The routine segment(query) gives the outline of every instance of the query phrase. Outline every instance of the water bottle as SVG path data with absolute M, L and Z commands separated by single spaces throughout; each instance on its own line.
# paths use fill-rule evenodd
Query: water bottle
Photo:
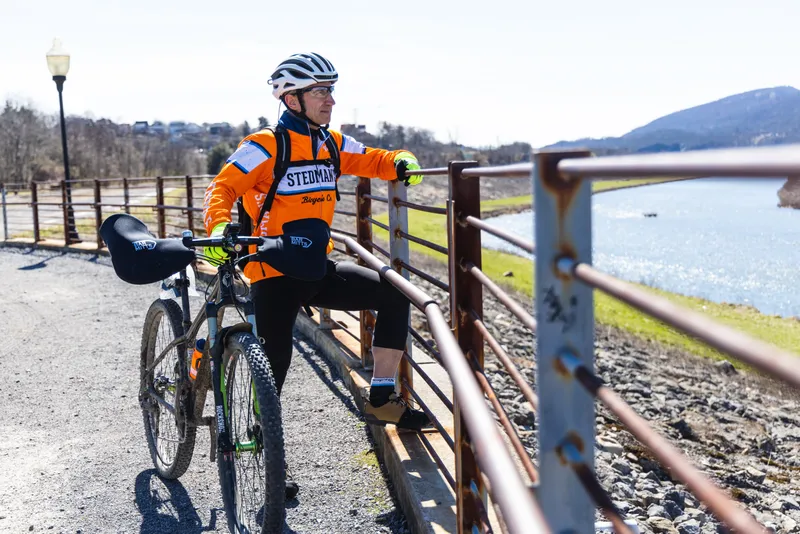
M 191 380 L 196 380 L 197 374 L 205 345 L 205 338 L 201 338 L 196 341 L 195 346 L 191 355 L 191 362 L 190 366 L 189 373 Z

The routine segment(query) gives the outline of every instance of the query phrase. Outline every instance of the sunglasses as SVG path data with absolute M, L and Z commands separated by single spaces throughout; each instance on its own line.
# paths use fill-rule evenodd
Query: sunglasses
M 329 86 L 320 86 L 305 90 L 304 92 L 309 93 L 313 96 L 319 98 L 324 98 L 328 96 L 333 94 L 334 90 L 334 86 L 333 85 Z

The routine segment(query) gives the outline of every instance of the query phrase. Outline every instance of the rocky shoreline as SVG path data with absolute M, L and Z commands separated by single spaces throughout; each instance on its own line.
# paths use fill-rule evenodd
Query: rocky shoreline
M 714 362 L 638 339 L 617 330 L 598 324 L 595 333 L 596 373 L 674 446 L 683 451 L 690 461 L 768 529 L 779 533 L 800 532 L 800 413 L 800 392 L 762 376 L 735 370 L 729 362 Z M 643 447 L 599 401 L 596 412 L 598 448 L 595 459 L 597 477 L 627 518 L 635 520 L 643 533 L 708 534 L 725 531 L 717 519 Z M 535 384 L 534 336 L 506 308 L 484 291 L 484 321 L 531 384 Z M 488 377 L 534 460 L 536 456 L 536 421 L 531 408 L 487 345 L 485 351 Z M 443 280 L 447 280 L 446 266 L 420 254 L 412 255 L 412 265 Z M 446 293 L 415 276 L 413 281 L 438 300 L 447 317 L 449 313 Z M 424 316 L 414 309 L 412 325 L 431 340 Z M 520 294 L 514 296 L 532 313 L 532 303 Z M 598 511 L 597 520 L 605 520 Z

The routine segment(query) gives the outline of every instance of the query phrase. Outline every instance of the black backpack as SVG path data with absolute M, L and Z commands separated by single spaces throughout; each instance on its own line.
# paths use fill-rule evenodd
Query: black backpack
M 279 125 L 272 129 L 276 140 L 277 151 L 272 184 L 268 192 L 258 216 L 257 223 L 254 225 L 252 220 L 244 208 L 242 196 L 237 199 L 236 205 L 240 227 L 240 235 L 250 236 L 255 228 L 259 227 L 266 212 L 270 210 L 280 182 L 288 169 L 291 159 L 291 140 L 288 132 L 283 126 Z M 340 172 L 340 156 L 339 149 L 332 135 L 328 135 L 324 143 L 328 149 L 337 179 L 335 188 L 336 200 L 340 201 L 340 195 L 338 189 L 338 179 Z M 240 267 L 244 268 L 251 258 L 245 258 L 238 263 Z

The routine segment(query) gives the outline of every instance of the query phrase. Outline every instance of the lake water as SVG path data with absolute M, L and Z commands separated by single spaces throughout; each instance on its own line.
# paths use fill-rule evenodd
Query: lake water
M 707 178 L 605 192 L 593 196 L 593 266 L 626 281 L 639 282 L 661 289 L 714 301 L 752 305 L 763 313 L 800 317 L 800 210 L 777 207 L 777 192 L 786 179 L 753 179 Z M 533 241 L 534 225 L 531 211 L 492 218 L 492 223 Z M 482 240 L 484 247 L 508 251 L 529 257 L 525 252 L 483 231 Z M 648 212 L 657 212 L 657 217 L 643 217 Z

